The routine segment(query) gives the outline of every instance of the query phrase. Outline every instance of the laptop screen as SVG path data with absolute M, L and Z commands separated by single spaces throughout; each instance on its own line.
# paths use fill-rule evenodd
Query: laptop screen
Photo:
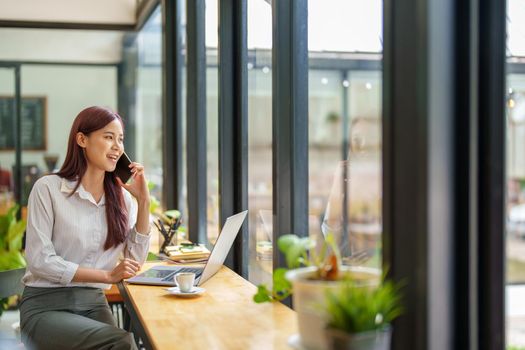
M 242 225 L 247 214 L 247 210 L 235 215 L 228 217 L 223 227 L 209 258 L 200 280 L 199 281 L 199 285 L 203 283 L 217 272 L 221 268 L 228 253 Z

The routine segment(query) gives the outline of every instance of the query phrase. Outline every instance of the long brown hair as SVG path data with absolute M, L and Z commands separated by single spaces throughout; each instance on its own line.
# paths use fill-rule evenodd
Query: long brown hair
M 55 174 L 71 181 L 78 181 L 70 195 L 73 195 L 80 185 L 87 168 L 87 162 L 85 154 L 82 148 L 77 144 L 76 137 L 77 133 L 80 132 L 87 136 L 94 131 L 101 129 L 114 120 L 118 120 L 124 129 L 122 118 L 116 113 L 106 108 L 95 106 L 84 109 L 80 112 L 75 119 L 70 132 L 66 157 L 60 171 Z M 104 179 L 104 191 L 106 199 L 105 204 L 108 230 L 104 248 L 106 250 L 116 246 L 124 241 L 127 228 L 128 214 L 121 187 L 117 183 L 116 178 L 113 172 L 106 172 Z

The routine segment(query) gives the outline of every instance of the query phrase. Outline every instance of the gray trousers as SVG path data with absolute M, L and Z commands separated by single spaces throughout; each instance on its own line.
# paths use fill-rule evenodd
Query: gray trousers
M 104 294 L 101 289 L 81 287 L 47 288 L 25 287 L 20 305 L 20 323 L 23 342 L 28 349 L 42 350 L 53 349 L 59 350 L 80 349 L 107 349 L 122 350 L 137 349 L 132 333 L 126 331 L 117 327 Z

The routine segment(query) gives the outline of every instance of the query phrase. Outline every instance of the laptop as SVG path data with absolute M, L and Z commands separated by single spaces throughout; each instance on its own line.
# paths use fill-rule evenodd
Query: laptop
M 163 286 L 175 286 L 174 277 L 177 273 L 184 272 L 194 272 L 196 275 L 194 285 L 199 286 L 213 276 L 222 267 L 228 253 L 244 221 L 248 211 L 247 210 L 229 217 L 226 221 L 208 259 L 207 263 L 204 267 L 184 266 L 156 266 L 136 276 L 126 280 L 127 282 L 135 284 L 160 285 Z

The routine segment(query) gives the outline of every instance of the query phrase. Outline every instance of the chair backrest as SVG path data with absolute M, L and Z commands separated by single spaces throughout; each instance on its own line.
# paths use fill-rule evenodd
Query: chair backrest
M 0 298 L 4 298 L 9 297 L 16 294 L 21 294 L 23 290 L 23 286 L 21 280 L 25 272 L 25 268 L 18 268 L 20 269 L 15 269 L 4 271 L 0 271 Z

